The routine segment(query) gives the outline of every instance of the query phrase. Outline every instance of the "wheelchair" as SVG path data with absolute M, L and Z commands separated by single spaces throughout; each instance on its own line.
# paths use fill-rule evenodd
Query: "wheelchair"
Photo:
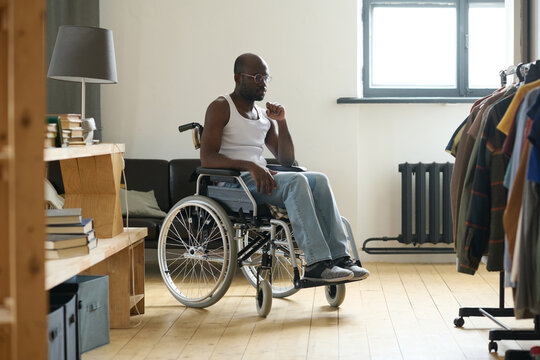
M 172 207 L 163 222 L 158 241 L 158 260 L 161 275 L 167 288 L 178 301 L 188 307 L 205 308 L 215 303 L 223 297 L 230 285 L 238 267 L 256 291 L 256 308 L 259 315 L 264 318 L 269 314 L 273 298 L 285 298 L 304 288 L 324 285 L 326 298 L 331 307 L 339 307 L 345 299 L 345 283 L 358 280 L 351 280 L 338 283 L 314 282 L 302 278 L 305 261 L 303 253 L 296 245 L 287 215 L 283 209 L 257 204 L 237 170 L 206 168 L 199 167 L 196 172 L 196 193 L 181 200 Z M 191 129 L 195 149 L 199 148 L 203 127 L 196 122 L 179 126 L 180 133 Z M 352 254 L 355 259 L 359 258 L 349 222 L 342 216 L 342 220 Z M 280 171 L 305 171 L 301 168 L 269 165 L 272 169 Z M 356 260 L 357 265 L 361 266 L 360 260 Z

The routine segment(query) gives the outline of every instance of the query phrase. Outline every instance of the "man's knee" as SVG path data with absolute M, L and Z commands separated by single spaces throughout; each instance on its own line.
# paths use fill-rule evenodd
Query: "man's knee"
M 326 174 L 318 172 L 311 172 L 305 175 L 308 179 L 309 183 L 312 188 L 315 188 L 316 186 L 329 187 L 329 180 Z
M 290 191 L 299 192 L 305 192 L 309 190 L 310 188 L 308 181 L 308 180 L 305 176 L 300 173 L 292 173 L 289 178 L 286 184 L 287 189 Z

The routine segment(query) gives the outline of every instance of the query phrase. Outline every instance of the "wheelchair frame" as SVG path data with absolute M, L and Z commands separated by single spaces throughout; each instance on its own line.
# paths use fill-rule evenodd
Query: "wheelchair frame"
M 268 217 L 260 217 L 258 213 L 258 205 L 237 170 L 197 168 L 198 175 L 195 195 L 180 200 L 167 214 L 160 232 L 158 244 L 158 259 L 161 273 L 167 287 L 173 296 L 187 307 L 207 307 L 218 301 L 226 292 L 238 267 L 242 269 L 246 277 L 256 289 L 256 307 L 260 316 L 266 317 L 271 308 L 272 297 L 287 297 L 302 288 L 326 285 L 326 298 L 331 306 L 338 307 L 343 302 L 345 295 L 345 283 L 358 280 L 350 280 L 337 283 L 315 282 L 300 278 L 303 268 L 300 264 L 302 255 L 297 253 L 289 223 L 285 221 Z M 173 259 L 172 263 L 192 260 L 196 261 L 192 269 L 184 270 L 184 277 L 189 277 L 198 265 L 204 276 L 205 269 L 203 260 L 208 261 L 210 270 L 216 283 L 209 291 L 205 298 L 187 298 L 176 285 L 175 281 L 180 275 L 180 270 L 174 279 L 167 263 L 167 254 L 172 253 L 171 249 L 167 250 L 167 245 L 174 247 L 184 246 L 186 251 L 180 252 Z M 246 198 L 243 203 L 227 206 L 227 201 L 216 196 L 209 196 L 209 186 L 206 180 L 215 181 L 221 179 L 232 179 L 239 184 Z M 272 288 L 272 268 L 275 262 L 283 261 L 276 254 L 276 243 L 283 249 L 287 246 L 288 254 L 282 249 L 283 255 L 292 269 L 292 274 L 288 273 L 292 284 L 281 291 Z M 211 239 L 216 229 L 209 230 L 204 227 L 213 221 L 219 231 L 223 245 L 223 261 L 212 255 L 212 250 L 207 249 L 209 241 L 203 237 Z M 189 214 L 185 220 L 179 222 L 188 232 L 187 241 L 194 241 L 202 235 L 204 241 L 188 247 L 181 237 L 180 232 L 173 224 L 184 209 L 184 214 Z M 341 218 L 346 231 L 348 243 L 355 259 L 359 258 L 350 225 L 346 218 Z M 180 132 L 189 129 L 197 130 L 197 134 L 193 137 L 196 148 L 198 138 L 202 132 L 202 125 L 194 123 L 180 126 Z M 222 263 L 220 274 L 217 280 L 213 273 L 211 261 Z M 283 230 L 286 240 L 275 243 L 279 227 Z M 202 218 L 202 226 L 194 236 L 188 230 L 196 223 L 201 224 Z M 170 227 L 174 227 L 173 234 L 179 238 L 168 242 Z M 254 264 L 251 258 L 256 254 L 260 254 L 260 263 Z M 227 191 L 237 188 L 222 187 L 218 192 Z M 255 284 L 246 271 L 251 271 L 256 280 Z M 193 287 L 192 278 L 186 286 Z M 250 232 L 256 235 L 253 239 L 249 239 Z M 205 283 L 208 279 L 205 275 L 202 279 Z M 356 260 L 357 265 L 361 266 L 360 260 Z M 207 212 L 203 220 L 202 212 Z M 242 245 L 241 249 L 237 251 L 238 245 Z

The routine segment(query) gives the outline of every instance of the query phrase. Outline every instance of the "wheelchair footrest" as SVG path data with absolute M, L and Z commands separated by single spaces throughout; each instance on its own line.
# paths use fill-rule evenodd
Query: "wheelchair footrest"
M 336 282 L 316 281 L 309 280 L 305 279 L 301 279 L 297 287 L 295 284 L 295 288 L 308 288 L 320 286 L 336 285 L 341 284 L 359 281 L 364 279 L 353 279 L 344 281 Z

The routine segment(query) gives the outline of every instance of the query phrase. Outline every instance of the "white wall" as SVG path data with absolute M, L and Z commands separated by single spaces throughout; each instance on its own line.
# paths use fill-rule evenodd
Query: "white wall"
M 539 24 L 540 14 L 540 0 L 531 0 L 530 3 L 530 60 L 532 61 L 540 59 L 540 28 Z
M 286 107 L 288 123 L 295 141 L 298 159 L 301 164 L 327 173 L 331 180 L 342 214 L 350 219 L 358 245 L 371 236 L 394 236 L 400 233 L 400 179 L 397 167 L 399 162 L 441 162 L 454 160 L 443 151 L 453 131 L 467 115 L 470 105 L 410 104 L 363 104 L 337 105 L 336 98 L 344 96 L 355 96 L 357 87 L 357 0 L 330 1 L 326 0 L 237 0 L 231 1 L 171 0 L 109 0 L 101 2 L 101 26 L 113 30 L 116 50 L 119 84 L 102 86 L 103 141 L 126 143 L 126 156 L 133 158 L 192 158 L 198 156 L 191 143 L 190 135 L 177 133 L 177 125 L 194 121 L 203 122 L 207 105 L 220 94 L 232 92 L 234 86 L 232 70 L 235 57 L 244 52 L 254 52 L 266 59 L 273 77 L 266 99 L 280 102 Z M 364 256 L 369 260 L 400 260 L 396 256 L 385 258 Z M 414 261 L 429 260 L 425 256 L 400 258 Z

